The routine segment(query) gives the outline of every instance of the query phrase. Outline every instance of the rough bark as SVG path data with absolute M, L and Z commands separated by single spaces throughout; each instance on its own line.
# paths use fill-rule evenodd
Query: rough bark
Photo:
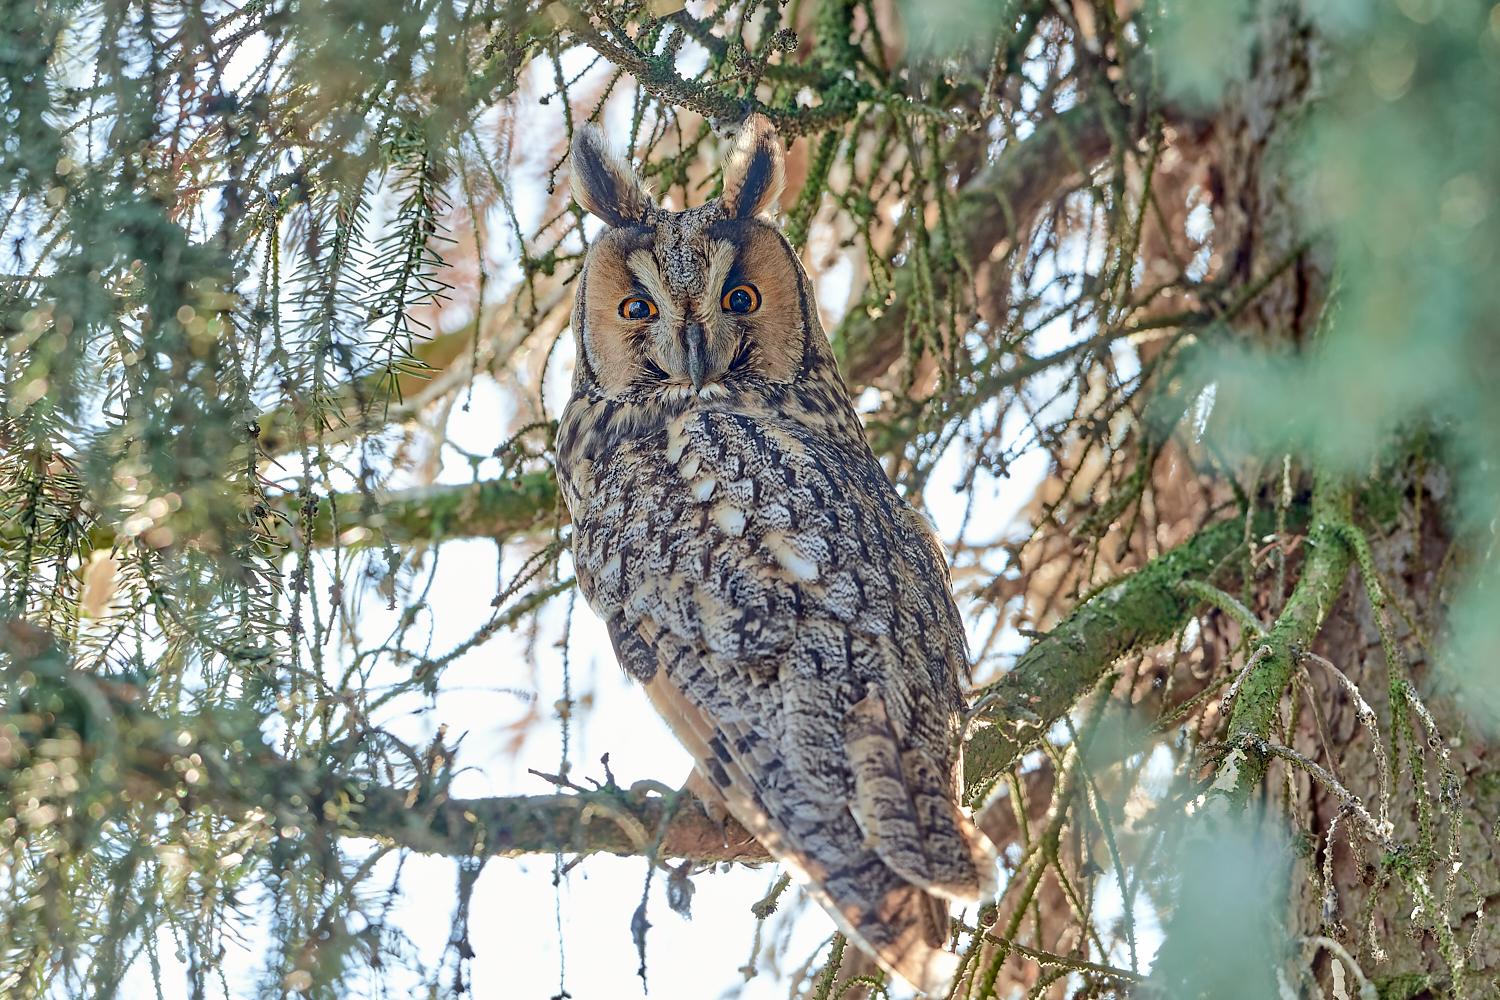
M 1416 460 L 1367 485 L 1367 490 L 1401 498 L 1390 514 L 1361 522 L 1388 605 L 1384 612 L 1374 605 L 1358 571 L 1351 574 L 1310 650 L 1332 662 L 1356 685 L 1377 719 L 1380 742 L 1397 773 L 1391 800 L 1391 840 L 1417 849 L 1387 856 L 1353 830 L 1344 816 L 1331 843 L 1327 833 L 1342 804 L 1336 795 L 1301 771 L 1293 771 L 1291 811 L 1310 838 L 1310 850 L 1295 865 L 1287 918 L 1299 935 L 1325 934 L 1344 942 L 1385 997 L 1411 998 L 1453 996 L 1453 976 L 1443 955 L 1439 923 L 1445 919 L 1460 950 L 1473 947 L 1463 985 L 1469 996 L 1490 996 L 1500 964 L 1500 925 L 1493 916 L 1500 904 L 1497 821 L 1500 816 L 1500 765 L 1493 742 L 1468 724 L 1428 650 L 1456 579 L 1449 571 L 1455 559 L 1444 506 L 1453 497 L 1445 471 Z M 1313 694 L 1297 694 L 1304 702 L 1292 747 L 1340 775 L 1348 788 L 1374 809 L 1381 793 L 1379 748 L 1342 685 L 1325 669 L 1312 662 L 1307 675 Z M 1441 897 L 1452 884 L 1453 905 L 1446 917 L 1414 912 L 1415 900 L 1399 881 L 1399 868 L 1409 862 Z M 1430 709 L 1439 732 L 1430 732 L 1390 696 L 1407 680 Z M 1305 701 L 1314 694 L 1325 709 L 1329 744 L 1325 746 Z M 1334 893 L 1330 900 L 1318 887 L 1331 850 Z M 1398 655 L 1395 667 L 1388 661 L 1381 620 Z M 1455 872 L 1448 851 L 1454 836 L 1463 867 Z M 1413 773 L 1413 753 L 1422 758 L 1420 781 Z M 1272 775 L 1271 786 L 1279 797 L 1285 784 Z M 1289 694 L 1278 710 L 1289 715 L 1293 703 Z

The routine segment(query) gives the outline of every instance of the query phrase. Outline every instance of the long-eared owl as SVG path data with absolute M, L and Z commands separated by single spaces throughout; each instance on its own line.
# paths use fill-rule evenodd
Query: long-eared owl
M 888 970 L 925 992 L 944 989 L 957 960 L 941 947 L 949 932 L 948 901 L 972 901 L 994 892 L 995 851 L 957 804 L 961 771 L 953 748 L 969 671 L 965 636 L 942 551 L 924 520 L 895 490 L 869 447 L 818 316 L 811 282 L 773 218 L 785 177 L 782 146 L 769 120 L 755 115 L 742 127 L 723 168 L 722 197 L 677 213 L 659 207 L 594 125 L 577 129 L 570 157 L 574 197 L 607 225 L 586 254 L 572 319 L 578 350 L 572 393 L 557 436 L 557 471 L 572 518 L 577 579 L 590 605 L 606 623 L 618 658 L 694 757 L 699 777 L 829 913 L 840 929 Z

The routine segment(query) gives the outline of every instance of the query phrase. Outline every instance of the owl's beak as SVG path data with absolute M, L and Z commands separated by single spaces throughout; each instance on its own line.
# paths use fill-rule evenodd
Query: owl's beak
M 684 332 L 688 372 L 695 391 L 702 390 L 706 373 L 706 335 L 701 325 L 697 323 L 689 323 Z

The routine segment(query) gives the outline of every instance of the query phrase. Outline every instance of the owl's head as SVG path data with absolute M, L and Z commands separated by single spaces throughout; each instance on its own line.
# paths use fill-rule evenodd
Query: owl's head
M 757 114 L 743 126 L 724 165 L 722 197 L 681 213 L 664 210 L 653 201 L 627 159 L 612 152 L 599 128 L 587 124 L 576 131 L 571 154 L 571 181 L 575 200 L 607 226 L 590 247 L 577 294 L 573 325 L 580 342 L 579 378 L 608 398 L 713 398 L 752 382 L 788 383 L 829 355 L 805 272 L 774 220 L 784 181 L 784 151 L 773 125 Z

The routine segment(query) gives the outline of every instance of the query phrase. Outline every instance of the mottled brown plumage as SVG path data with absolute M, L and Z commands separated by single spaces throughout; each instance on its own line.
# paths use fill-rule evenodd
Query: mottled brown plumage
M 868 446 L 821 326 L 810 283 L 792 248 L 767 215 L 778 203 L 783 173 L 781 145 L 768 121 L 756 116 L 745 125 L 726 163 L 722 198 L 681 213 L 660 209 L 594 127 L 580 128 L 572 151 L 577 201 L 610 225 L 589 248 L 572 319 L 579 346 L 573 393 L 559 428 L 557 468 L 572 518 L 578 580 L 591 606 L 606 622 L 620 661 L 692 754 L 701 777 L 861 947 L 920 990 L 942 989 L 956 962 L 946 951 L 947 900 L 970 901 L 994 892 L 994 850 L 957 805 L 961 770 L 951 750 L 968 672 L 966 644 L 941 549 L 924 521 L 895 491 Z

